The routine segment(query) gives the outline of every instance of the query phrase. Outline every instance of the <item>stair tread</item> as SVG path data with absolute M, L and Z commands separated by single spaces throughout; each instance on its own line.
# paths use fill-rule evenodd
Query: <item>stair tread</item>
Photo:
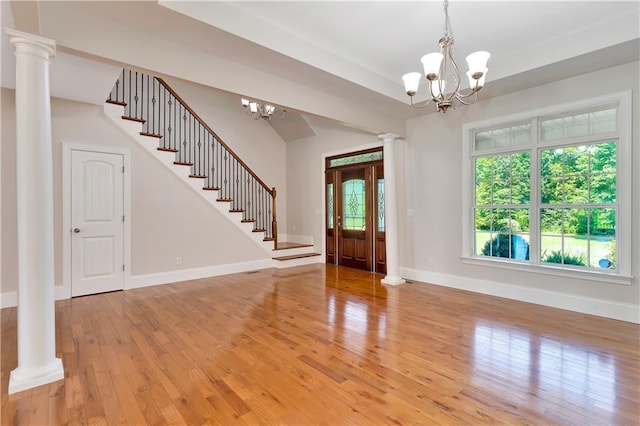
M 312 257 L 322 255 L 319 253 L 303 253 L 305 254 L 291 255 L 287 256 L 273 257 L 274 260 L 282 261 L 303 258 Z
M 278 241 L 276 248 L 274 248 L 274 251 L 281 250 L 291 249 L 295 248 L 312 247 L 313 247 L 313 244 L 294 243 L 292 242 L 282 242 Z
M 276 238 L 272 237 L 266 237 L 262 241 L 273 241 L 275 246 L 274 250 L 283 250 L 288 248 L 309 247 L 314 246 L 306 244 L 284 243 L 278 244 Z M 316 253 L 306 253 L 308 254 L 281 256 L 273 259 L 284 260 L 321 255 Z M 121 119 L 132 121 L 144 124 L 148 120 L 128 115 L 121 115 Z M 138 135 L 162 139 L 164 135 L 150 132 L 140 131 Z M 178 153 L 180 149 L 163 146 L 159 146 L 156 150 L 161 151 Z M 208 179 L 209 176 L 193 172 L 187 176 L 191 178 L 199 178 Z M 194 162 L 180 161 L 173 161 L 173 165 L 194 166 Z M 220 193 L 217 202 L 233 202 L 233 198 L 220 197 Z M 245 209 L 235 208 L 231 208 L 228 212 L 235 213 L 245 213 Z M 125 106 L 128 104 L 120 101 L 108 100 L 105 102 L 118 105 Z M 203 186 L 202 190 L 215 190 L 220 191 L 220 188 L 213 186 Z M 257 219 L 248 219 L 242 218 L 241 223 L 254 223 L 254 227 Z M 258 228 L 251 231 L 258 232 L 267 233 L 266 229 Z M 275 197 L 275 187 L 272 191 L 266 190 Z M 160 141 L 159 145 L 166 145 Z M 241 166 L 245 164 L 240 161 Z M 171 132 L 171 127 L 168 131 Z
M 163 135 L 151 133 L 145 132 L 140 132 L 140 135 L 145 136 L 156 138 L 162 138 L 163 136 Z
M 123 106 L 127 106 L 127 103 L 122 101 L 113 100 L 107 99 L 106 102 L 107 103 Z
M 124 116 L 124 114 L 121 118 L 125 120 L 133 121 L 143 123 L 147 122 L 146 121 L 146 120 L 134 117 L 128 116 Z

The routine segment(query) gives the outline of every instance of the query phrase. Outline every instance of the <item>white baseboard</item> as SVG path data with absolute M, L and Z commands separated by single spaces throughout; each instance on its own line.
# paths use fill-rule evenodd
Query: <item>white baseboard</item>
M 54 289 L 54 296 L 55 300 L 61 300 L 70 299 L 71 297 L 71 290 L 70 286 L 66 286 L 62 285 L 64 286 L 55 286 Z
M 10 291 L 8 292 L 0 293 L 0 309 L 17 306 L 18 299 L 17 296 L 17 291 Z M 69 287 L 56 285 L 54 288 L 54 300 L 63 300 L 71 298 L 71 292 Z
M 190 280 L 250 271 L 254 270 L 265 269 L 274 267 L 273 260 L 269 258 L 255 261 L 195 268 L 170 271 L 141 275 L 131 276 L 125 284 L 125 290 Z M 0 293 L 0 309 L 17 306 L 17 291 L 10 291 L 8 292 Z M 55 300 L 62 300 L 71 298 L 71 289 L 64 286 L 54 286 L 54 296 Z
M 170 271 L 140 275 L 133 275 L 125 285 L 125 290 L 190 280 L 250 271 L 269 268 L 273 267 L 272 258 L 254 261 L 197 268 Z
M 10 292 L 6 292 L 0 293 L 0 309 L 17 306 L 17 291 L 8 291 Z
M 496 282 L 424 271 L 408 268 L 401 268 L 401 276 L 412 280 L 484 294 L 532 303 L 557 308 L 635 323 L 640 323 L 640 306 L 632 304 L 610 301 L 606 300 Z M 271 258 L 256 261 L 156 273 L 140 275 L 130 277 L 128 284 L 124 289 L 131 289 L 209 277 L 269 268 L 274 266 Z M 8 291 L 0 294 L 0 308 L 17 307 L 17 291 Z M 55 286 L 55 300 L 68 299 L 70 295 L 66 288 L 59 286 Z
M 633 304 L 617 302 L 601 299 L 570 294 L 503 283 L 438 273 L 407 268 L 401 268 L 401 276 L 413 280 L 431 284 L 516 300 L 603 317 L 635 323 L 640 323 L 640 306 Z

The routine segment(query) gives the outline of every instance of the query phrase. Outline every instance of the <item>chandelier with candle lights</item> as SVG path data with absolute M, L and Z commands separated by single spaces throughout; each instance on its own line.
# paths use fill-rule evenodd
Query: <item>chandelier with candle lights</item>
M 465 91 L 461 90 L 460 70 L 454 58 L 453 51 L 454 38 L 448 13 L 448 0 L 444 0 L 444 11 L 445 19 L 443 36 L 439 41 L 440 51 L 426 54 L 421 59 L 424 70 L 424 75 L 428 83 L 428 94 L 431 98 L 415 104 L 412 97 L 417 93 L 422 75 L 418 72 L 411 72 L 404 75 L 403 79 L 406 92 L 411 101 L 411 105 L 417 108 L 422 108 L 432 101 L 436 104 L 436 110 L 445 113 L 449 107 L 461 105 L 470 105 L 478 99 L 478 93 L 483 87 L 488 69 L 486 65 L 491 53 L 484 51 L 477 51 L 465 57 L 470 70 L 466 73 L 470 87 Z
M 272 117 L 280 118 L 284 118 L 287 110 L 281 110 L 274 106 L 266 104 L 262 104 L 258 102 L 245 99 L 241 99 L 242 106 L 246 109 L 246 113 L 251 116 L 256 120 L 261 118 L 270 121 Z

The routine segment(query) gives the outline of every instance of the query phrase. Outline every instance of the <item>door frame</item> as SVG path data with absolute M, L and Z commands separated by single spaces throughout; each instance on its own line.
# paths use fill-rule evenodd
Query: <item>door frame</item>
M 71 298 L 71 282 L 72 268 L 71 263 L 72 259 L 71 248 L 71 195 L 71 183 L 72 151 L 86 151 L 100 153 L 122 155 L 124 168 L 123 185 L 123 212 L 125 217 L 123 233 L 123 254 L 125 267 L 123 288 L 128 290 L 131 274 L 131 173 L 130 150 L 126 148 L 85 144 L 70 142 L 62 142 L 62 227 L 61 231 L 62 239 L 62 284 L 60 291 L 56 291 L 56 300 Z
M 320 170 L 319 175 L 322 176 L 322 209 L 316 209 L 316 213 L 322 216 L 321 224 L 322 228 L 321 238 L 322 242 L 322 247 L 321 252 L 323 263 L 326 263 L 327 251 L 327 236 L 326 232 L 328 223 L 327 216 L 327 192 L 326 173 L 327 157 L 346 156 L 364 151 L 375 150 L 384 148 L 382 142 L 368 144 L 355 146 L 321 154 Z M 372 263 L 372 269 L 374 269 L 373 264 L 375 261 L 375 246 L 374 249 Z M 378 233 L 374 233 L 373 238 L 375 240 Z M 336 251 L 336 262 L 338 255 Z M 384 171 L 384 164 L 382 164 L 383 168 Z

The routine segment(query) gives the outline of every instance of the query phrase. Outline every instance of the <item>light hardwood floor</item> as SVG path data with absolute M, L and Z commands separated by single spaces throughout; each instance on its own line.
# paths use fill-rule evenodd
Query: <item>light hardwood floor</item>
M 413 282 L 396 288 L 381 287 L 378 276 L 359 271 L 318 264 L 283 270 L 268 270 L 85 297 L 57 302 L 57 352 L 64 362 L 65 380 L 7 397 L 9 372 L 16 366 L 16 308 L 2 309 L 1 368 L 2 424 L 42 425 L 47 424 L 317 424 L 337 425 L 538 424 L 598 424 L 639 425 L 640 326 L 622 322 Z

